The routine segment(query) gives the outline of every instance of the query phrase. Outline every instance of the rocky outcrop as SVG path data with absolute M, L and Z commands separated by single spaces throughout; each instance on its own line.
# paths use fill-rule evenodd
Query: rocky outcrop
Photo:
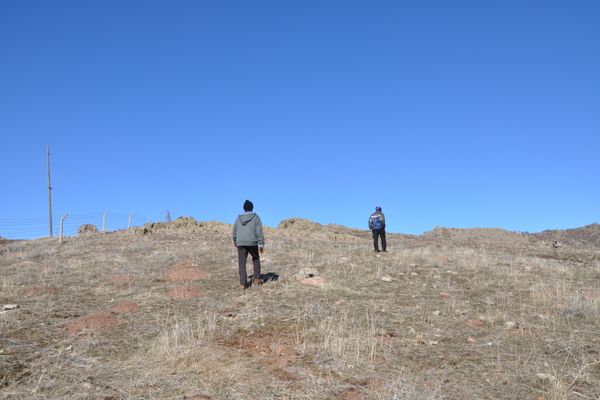
M 78 236 L 84 235 L 95 234 L 99 232 L 96 226 L 92 224 L 86 224 L 80 226 L 77 231 Z
M 595 248 L 600 248 L 600 224 L 595 223 L 578 228 L 562 230 L 548 230 L 532 235 L 537 239 L 545 241 L 552 244 L 555 248 L 565 246 L 569 246 Z M 559 243 L 561 246 L 555 246 L 554 243 Z

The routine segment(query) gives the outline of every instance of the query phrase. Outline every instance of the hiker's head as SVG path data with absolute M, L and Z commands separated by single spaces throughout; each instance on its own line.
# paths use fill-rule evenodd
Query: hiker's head
M 377 211 L 375 212 L 381 212 L 382 210 L 382 208 L 378 206 L 377 206 L 375 210 Z
M 244 203 L 243 208 L 245 212 L 248 212 L 253 211 L 253 203 L 251 201 L 247 200 Z

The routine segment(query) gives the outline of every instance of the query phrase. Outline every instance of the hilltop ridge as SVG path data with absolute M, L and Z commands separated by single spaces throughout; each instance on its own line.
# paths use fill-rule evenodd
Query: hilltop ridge
M 532 235 L 540 240 L 559 241 L 565 244 L 572 245 L 579 245 L 587 247 L 591 247 L 600 248 L 600 224 L 594 223 L 582 227 L 562 230 L 546 230 Z

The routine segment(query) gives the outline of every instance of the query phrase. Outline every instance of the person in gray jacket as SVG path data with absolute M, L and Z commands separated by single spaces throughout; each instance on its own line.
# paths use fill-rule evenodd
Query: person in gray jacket
M 248 287 L 246 265 L 248 254 L 252 256 L 254 270 L 253 279 L 253 284 L 260 285 L 262 282 L 260 275 L 261 270 L 259 252 L 263 254 L 264 244 L 264 238 L 261 219 L 257 214 L 253 212 L 253 203 L 247 199 L 243 204 L 244 213 L 238 215 L 233 227 L 233 241 L 238 250 L 238 258 L 240 286 L 243 290 Z

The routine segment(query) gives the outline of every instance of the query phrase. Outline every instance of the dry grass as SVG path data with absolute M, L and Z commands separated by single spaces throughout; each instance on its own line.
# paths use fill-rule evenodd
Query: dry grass
M 0 315 L 0 398 L 199 399 L 466 399 L 599 399 L 600 387 L 600 251 L 566 246 L 558 250 L 523 235 L 491 230 L 467 232 L 437 230 L 421 237 L 389 235 L 389 254 L 373 255 L 368 233 L 335 226 L 324 227 L 300 221 L 278 229 L 267 229 L 267 251 L 263 260 L 263 272 L 276 279 L 243 292 L 238 289 L 236 255 L 230 239 L 230 225 L 186 221 L 147 227 L 151 234 L 120 232 L 67 239 L 62 245 L 48 239 L 0 243 L 0 304 L 17 303 L 20 309 Z M 75 321 L 88 321 L 91 315 L 114 315 L 118 324 L 97 329 L 93 323 L 71 335 L 64 329 Z M 323 285 L 306 285 L 297 277 L 299 271 L 315 271 Z M 182 269 L 181 280 L 172 278 L 176 268 Z

